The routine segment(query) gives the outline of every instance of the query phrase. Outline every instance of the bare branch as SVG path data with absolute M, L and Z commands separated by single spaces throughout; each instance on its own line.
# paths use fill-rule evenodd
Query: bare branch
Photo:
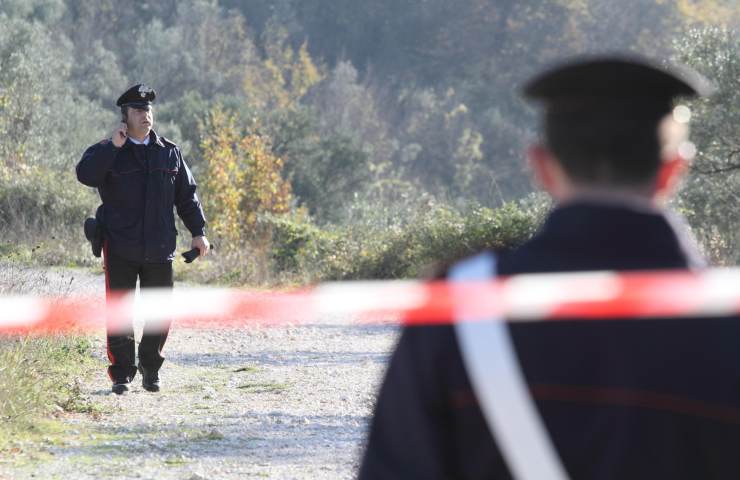
M 721 167 L 707 168 L 704 169 L 697 166 L 696 165 L 692 166 L 692 170 L 701 174 L 709 175 L 730 172 L 728 171 L 740 170 L 740 162 L 735 164 L 730 164 L 726 166 Z

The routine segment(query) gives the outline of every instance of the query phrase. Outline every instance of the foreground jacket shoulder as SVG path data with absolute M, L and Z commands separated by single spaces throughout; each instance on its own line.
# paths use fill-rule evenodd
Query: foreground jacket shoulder
M 732 450 L 740 440 L 740 402 L 735 391 L 740 381 L 740 354 L 734 346 L 740 339 L 740 323 L 735 319 L 706 319 L 536 323 L 510 325 L 511 335 L 530 390 L 571 479 L 667 478 L 731 478 L 740 468 L 740 459 Z M 392 357 L 378 399 L 359 479 L 510 479 L 506 464 L 485 422 L 462 361 L 454 329 L 447 326 L 405 327 Z M 692 268 L 697 260 L 679 228 L 659 212 L 636 211 L 618 206 L 576 205 L 554 211 L 538 235 L 517 251 L 499 258 L 499 274 L 565 271 L 676 268 Z

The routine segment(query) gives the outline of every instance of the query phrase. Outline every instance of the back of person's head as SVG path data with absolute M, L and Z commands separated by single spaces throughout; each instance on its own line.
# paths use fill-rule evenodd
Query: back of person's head
M 640 184 L 653 179 L 657 173 L 660 162 L 661 146 L 658 130 L 658 126 L 662 116 L 654 117 L 628 118 L 626 113 L 621 121 L 615 121 L 615 116 L 620 114 L 611 112 L 606 109 L 580 114 L 549 113 L 544 120 L 544 131 L 546 144 L 561 164 L 571 179 L 581 184 L 626 186 Z
M 680 143 L 687 136 L 687 127 L 677 128 L 677 124 L 685 124 L 688 116 L 684 106 L 678 109 L 679 116 L 674 113 L 676 99 L 708 93 L 709 84 L 697 74 L 684 69 L 659 67 L 643 59 L 616 57 L 603 57 L 579 60 L 555 67 L 536 77 L 524 87 L 525 97 L 544 103 L 543 125 L 545 145 L 557 160 L 565 173 L 573 182 L 583 185 L 625 187 L 644 185 L 654 180 L 658 172 L 666 146 Z

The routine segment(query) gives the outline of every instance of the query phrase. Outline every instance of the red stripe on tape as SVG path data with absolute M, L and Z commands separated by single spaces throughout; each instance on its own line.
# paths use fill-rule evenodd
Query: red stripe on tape
M 536 321 L 569 319 L 664 318 L 700 316 L 727 316 L 740 314 L 740 268 L 700 272 L 649 272 L 627 273 L 602 272 L 563 274 L 524 275 L 499 278 L 493 281 L 464 283 L 393 281 L 329 283 L 309 289 L 290 291 L 260 291 L 244 289 L 204 289 L 146 290 L 136 302 L 132 293 L 124 295 L 108 295 L 107 306 L 100 299 L 73 298 L 0 297 L 0 334 L 41 334 L 101 329 L 107 317 L 110 330 L 115 330 L 117 324 L 128 325 L 133 315 L 151 322 L 175 320 L 179 325 L 194 328 L 240 328 L 245 326 L 314 323 L 400 323 L 408 325 L 450 324 L 460 317 L 470 321 L 504 317 L 507 321 Z

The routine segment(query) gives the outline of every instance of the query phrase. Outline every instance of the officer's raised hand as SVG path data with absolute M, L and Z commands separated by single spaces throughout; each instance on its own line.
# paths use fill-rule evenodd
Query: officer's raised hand
M 112 141 L 115 147 L 119 148 L 123 146 L 126 141 L 127 137 L 127 124 L 124 122 L 120 122 L 118 126 L 114 130 L 112 134 Z
M 205 236 L 195 236 L 192 240 L 191 248 L 199 248 L 200 256 L 204 256 L 208 255 L 210 248 L 210 244 L 208 240 Z

